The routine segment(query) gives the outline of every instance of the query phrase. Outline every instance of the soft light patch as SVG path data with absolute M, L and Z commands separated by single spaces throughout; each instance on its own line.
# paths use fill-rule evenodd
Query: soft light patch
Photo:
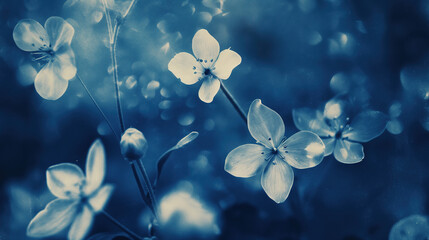
M 311 158 L 313 157 L 324 153 L 324 149 L 325 149 L 324 145 L 314 142 L 310 143 L 305 149 L 307 152 L 307 156 Z
M 341 114 L 342 113 L 341 106 L 338 102 L 332 103 L 333 102 L 329 102 L 325 105 L 324 116 L 330 119 L 334 119 L 339 117 Z
M 191 194 L 185 191 L 178 191 L 170 194 L 162 198 L 160 205 L 161 221 L 165 223 L 172 219 L 175 217 L 180 216 L 180 222 L 183 227 L 197 228 L 204 231 L 211 231 L 215 228 L 217 228 L 217 225 L 215 221 L 215 216 L 213 212 L 207 209 L 208 208 L 195 198 L 191 196 Z

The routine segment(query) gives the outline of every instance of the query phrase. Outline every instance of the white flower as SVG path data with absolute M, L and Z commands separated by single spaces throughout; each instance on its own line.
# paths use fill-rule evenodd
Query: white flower
M 322 138 L 326 146 L 325 157 L 333 153 L 335 158 L 340 162 L 347 164 L 353 164 L 362 161 L 364 157 L 362 142 L 368 142 L 382 134 L 385 130 L 388 119 L 386 115 L 378 111 L 373 111 L 367 110 L 360 113 L 352 119 L 348 118 L 343 111 L 343 102 L 333 99 L 326 103 L 324 112 L 319 111 L 306 108 L 298 109 L 293 109 L 293 119 L 296 127 L 300 130 L 307 130 L 315 133 Z
M 231 151 L 228 155 L 225 162 L 225 170 L 232 175 L 238 177 L 252 177 L 262 170 L 261 185 L 269 197 L 278 203 L 284 202 L 289 195 L 294 179 L 294 174 L 291 166 L 300 169 L 315 167 L 323 160 L 325 147 L 323 141 L 314 133 L 307 131 L 301 131 L 293 135 L 286 140 L 284 136 L 285 132 L 285 127 L 282 119 L 280 115 L 271 109 L 262 104 L 261 100 L 257 99 L 251 104 L 248 115 L 248 127 L 252 136 L 257 142 L 257 144 L 246 144 L 238 147 Z
M 32 219 L 27 228 L 27 235 L 31 237 L 45 237 L 53 235 L 71 225 L 68 235 L 68 239 L 73 240 L 83 239 L 91 227 L 94 216 L 97 212 L 101 211 L 109 198 L 113 190 L 113 186 L 108 184 L 101 186 L 105 175 L 105 155 L 104 148 L 100 140 L 96 140 L 89 149 L 86 165 L 86 178 L 82 171 L 76 164 L 66 163 L 59 164 L 49 167 L 46 173 L 47 177 L 47 184 L 49 189 L 57 198 L 52 201 Z
M 41 97 L 50 100 L 56 100 L 64 94 L 68 86 L 68 81 L 75 77 L 77 70 L 75 64 L 75 58 L 74 53 L 70 46 L 74 33 L 74 28 L 66 21 L 59 17 L 51 17 L 46 20 L 44 28 L 38 21 L 30 19 L 25 19 L 18 22 L 13 31 L 13 38 L 17 46 L 24 51 L 29 52 L 35 56 L 35 60 L 40 62 L 43 67 L 36 76 L 34 84 L 36 90 Z
M 241 63 L 241 59 L 240 55 L 230 49 L 226 49 L 219 53 L 220 48 L 217 40 L 204 29 L 200 29 L 194 36 L 192 42 L 192 49 L 195 57 L 188 53 L 182 52 L 175 55 L 168 65 L 168 69 L 183 83 L 189 85 L 194 84 L 200 80 L 204 80 L 199 91 L 199 96 L 202 101 L 208 103 L 212 102 L 220 87 L 220 81 L 225 80 L 229 78 L 233 69 Z

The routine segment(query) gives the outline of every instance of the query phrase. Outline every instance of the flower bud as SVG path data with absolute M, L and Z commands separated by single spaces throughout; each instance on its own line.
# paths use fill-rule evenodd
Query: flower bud
M 148 148 L 148 146 L 147 141 L 142 133 L 138 130 L 134 128 L 128 128 L 124 133 L 121 138 L 120 145 L 122 155 L 129 160 L 136 160 L 141 158 L 145 155 Z

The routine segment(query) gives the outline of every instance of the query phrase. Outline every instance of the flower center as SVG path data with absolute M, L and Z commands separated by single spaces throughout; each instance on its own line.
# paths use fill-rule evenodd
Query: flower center
M 336 139 L 340 139 L 342 136 L 342 131 L 338 131 L 337 133 L 336 131 L 335 137 Z
M 208 68 L 206 68 L 204 72 L 205 75 L 207 76 L 211 74 L 211 70 Z
M 50 61 L 50 60 L 54 58 L 55 54 L 55 52 L 50 48 L 48 48 L 48 49 L 40 51 L 37 51 L 32 53 L 33 57 L 33 61 L 38 61 L 43 63 L 41 64 L 43 64 Z

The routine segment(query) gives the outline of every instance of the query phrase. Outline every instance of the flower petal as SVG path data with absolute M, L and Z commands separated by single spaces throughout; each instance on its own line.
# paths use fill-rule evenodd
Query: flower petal
M 76 217 L 69 231 L 68 235 L 68 239 L 71 240 L 79 240 L 84 239 L 91 227 L 93 222 L 94 214 L 92 210 L 87 206 L 83 206 L 81 213 Z
M 341 140 L 337 140 L 335 145 L 334 154 L 335 158 L 339 161 L 346 164 L 352 164 L 357 163 L 363 160 L 364 156 L 363 147 L 360 143 L 355 143 L 345 140 L 339 139 Z
M 334 136 L 335 132 L 330 128 L 324 120 L 323 114 L 320 113 L 315 110 L 307 108 L 301 108 L 299 109 L 295 109 L 292 111 L 293 119 L 295 126 L 300 130 L 304 130 L 311 131 L 322 137 Z
M 285 158 L 286 162 L 293 167 L 300 169 L 310 168 L 318 165 L 323 159 L 325 151 L 325 146 L 323 142 L 320 137 L 313 133 L 308 131 L 300 131 L 290 137 L 284 142 L 279 146 L 279 150 Z
M 273 148 L 278 147 L 284 136 L 285 130 L 284 123 L 280 115 L 276 112 L 266 106 L 262 104 L 260 99 L 255 99 L 252 103 L 249 109 L 248 116 L 248 127 L 251 134 L 253 138 L 264 145 L 269 148 Z
M 172 72 L 175 76 L 177 78 L 184 84 L 191 85 L 199 81 L 203 76 L 203 68 L 201 64 L 197 62 L 194 56 L 186 52 L 182 52 L 175 55 L 170 61 L 168 65 L 168 70 Z
M 217 93 L 219 91 L 220 85 L 220 80 L 216 78 L 211 77 L 207 77 L 203 82 L 199 90 L 199 97 L 202 101 L 206 103 L 210 103 L 212 102 L 214 97 Z
M 270 149 L 258 144 L 246 144 L 238 147 L 231 151 L 227 156 L 225 162 L 225 171 L 236 177 L 250 177 L 255 175 L 262 170 L 266 163 L 266 159 L 269 159 L 271 153 Z
M 277 157 L 269 162 L 265 168 L 262 174 L 261 183 L 264 190 L 271 199 L 277 203 L 281 203 L 285 201 L 289 194 L 293 184 L 294 178 L 294 174 L 292 168 L 286 163 L 282 160 Z
M 323 143 L 324 141 L 325 147 L 325 156 L 331 155 L 333 153 L 335 146 L 336 142 L 336 138 L 332 137 L 327 137 L 329 138 L 322 138 Z
M 47 19 L 45 23 L 45 27 L 46 31 L 49 36 L 51 43 L 52 48 L 55 52 L 60 48 L 65 45 L 70 45 L 71 42 L 74 34 L 74 29 L 72 25 L 63 19 L 64 18 L 54 16 Z
M 88 152 L 86 163 L 86 182 L 85 193 L 89 195 L 101 186 L 105 176 L 106 167 L 105 158 L 105 151 L 102 143 L 98 138 L 91 146 Z
M 231 50 L 227 49 L 221 52 L 219 56 L 214 65 L 214 67 L 212 71 L 215 76 L 219 78 L 224 80 L 229 78 L 233 69 L 238 66 L 241 62 L 241 56 L 237 53 Z
M 73 79 L 77 72 L 77 69 L 75 63 L 75 56 L 73 51 L 70 46 L 65 46 L 60 49 L 60 50 L 56 52 L 55 57 L 53 61 L 55 73 L 59 76 L 65 80 L 68 80 Z
M 203 66 L 205 68 L 209 68 L 213 65 L 217 58 L 219 54 L 220 47 L 218 41 L 204 29 L 199 29 L 201 30 L 197 31 L 193 38 L 192 42 L 192 46 L 193 52 L 197 59 Z
M 79 204 L 79 200 L 61 199 L 55 199 L 48 204 L 45 209 L 41 211 L 32 219 L 27 228 L 27 236 L 32 237 L 45 237 L 53 235 L 59 232 L 69 225 L 73 220 L 78 209 Z
M 367 142 L 381 135 L 384 131 L 386 127 L 388 121 L 388 117 L 384 114 L 378 111 L 367 111 L 359 114 L 353 119 L 348 130 L 343 133 L 343 138 L 347 138 L 353 141 L 363 142 Z
M 39 95 L 43 98 L 49 100 L 56 100 L 60 98 L 64 94 L 67 89 L 68 85 L 68 81 L 63 79 L 57 75 L 54 66 L 53 62 L 48 62 L 41 70 L 36 76 L 34 84 L 35 84 L 35 88 Z
M 80 189 L 82 184 L 84 180 L 84 175 L 81 169 L 77 165 L 69 163 L 64 163 L 60 164 L 54 165 L 48 168 L 46 172 L 47 180 L 47 185 L 52 194 L 60 198 L 70 198 L 79 196 L 81 190 Z
M 114 186 L 110 184 L 106 184 L 97 191 L 88 201 L 89 204 L 94 212 L 98 212 L 102 210 L 109 199 L 114 189 Z
M 50 44 L 49 36 L 46 31 L 40 23 L 34 20 L 30 19 L 23 19 L 17 23 L 13 31 L 13 38 L 16 44 L 21 50 L 26 51 L 40 51 L 49 48 Z

